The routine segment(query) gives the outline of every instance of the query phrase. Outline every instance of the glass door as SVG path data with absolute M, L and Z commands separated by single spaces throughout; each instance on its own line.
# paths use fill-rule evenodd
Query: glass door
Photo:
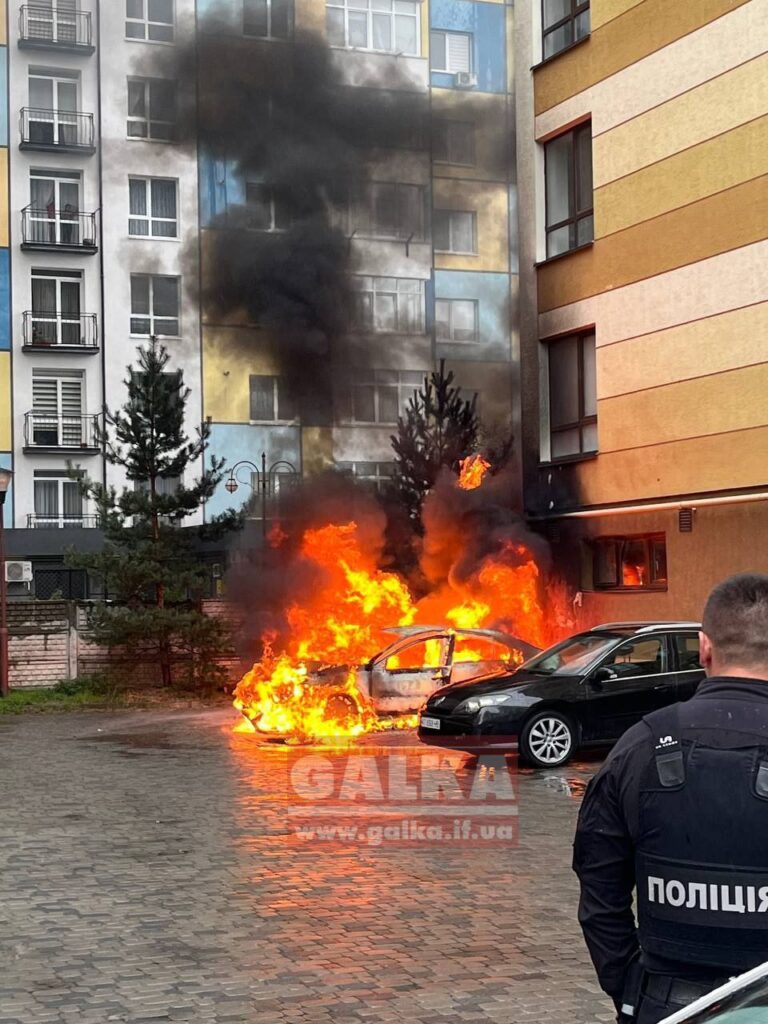
M 60 278 L 41 274 L 32 278 L 32 344 L 52 345 L 57 344 L 75 346 L 82 344 L 81 319 L 81 283 L 79 278 Z
M 78 88 L 77 81 L 72 79 L 37 76 L 31 75 L 29 79 L 30 113 L 29 133 L 31 142 L 53 145 L 73 146 L 78 144 L 77 112 L 78 104 Z
M 30 232 L 30 241 L 46 243 L 53 245 L 80 245 L 79 204 L 80 181 L 61 178 L 36 176 L 31 178 L 30 189 L 31 203 L 29 228 Z

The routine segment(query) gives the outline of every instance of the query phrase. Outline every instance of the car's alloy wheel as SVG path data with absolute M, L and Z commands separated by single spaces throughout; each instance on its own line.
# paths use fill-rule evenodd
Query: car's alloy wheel
M 522 740 L 522 754 L 537 767 L 555 767 L 563 764 L 570 758 L 574 749 L 574 728 L 564 716 L 556 712 L 545 712 L 534 718 L 526 727 Z

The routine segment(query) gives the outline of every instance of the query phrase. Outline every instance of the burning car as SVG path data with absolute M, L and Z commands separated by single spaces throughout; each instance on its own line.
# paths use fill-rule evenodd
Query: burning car
M 505 672 L 536 654 L 540 649 L 518 638 L 498 630 L 488 629 L 413 625 L 387 628 L 383 631 L 397 637 L 363 665 L 353 669 L 355 682 L 360 692 L 371 701 L 377 712 L 404 713 L 416 711 L 436 688 L 480 675 L 486 676 Z M 350 671 L 348 666 L 335 666 L 312 674 L 307 679 L 311 683 L 332 685 L 342 683 Z

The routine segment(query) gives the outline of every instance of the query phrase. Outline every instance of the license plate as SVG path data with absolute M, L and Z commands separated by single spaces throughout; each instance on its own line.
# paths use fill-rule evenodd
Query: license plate
M 441 722 L 440 719 L 424 716 L 420 716 L 420 723 L 421 727 L 431 729 L 439 730 L 441 726 Z

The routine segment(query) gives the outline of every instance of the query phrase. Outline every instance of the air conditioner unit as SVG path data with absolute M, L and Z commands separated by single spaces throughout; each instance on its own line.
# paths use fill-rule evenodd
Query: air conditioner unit
M 5 563 L 5 580 L 9 583 L 28 583 L 33 580 L 32 563 L 28 561 L 17 561 L 7 560 Z
M 463 71 L 455 73 L 455 83 L 458 88 L 472 88 L 477 86 L 477 77 L 474 73 Z

